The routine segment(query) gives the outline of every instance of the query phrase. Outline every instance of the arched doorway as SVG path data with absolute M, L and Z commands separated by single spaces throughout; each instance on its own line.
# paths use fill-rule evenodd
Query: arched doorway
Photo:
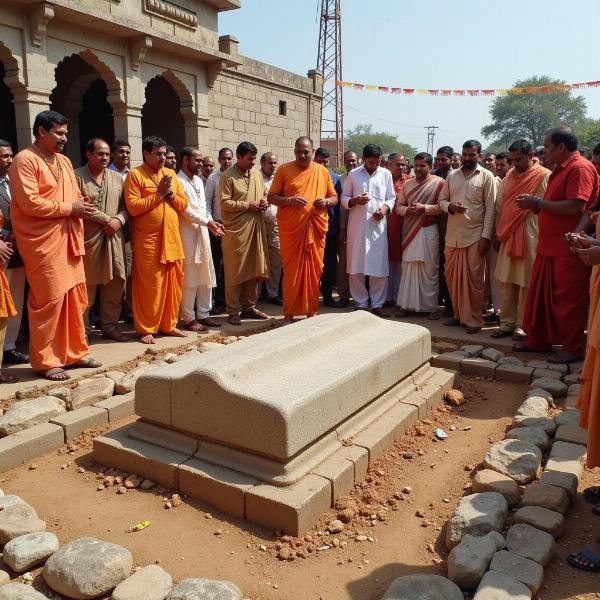
M 10 89 L 6 84 L 4 80 L 6 73 L 4 62 L 0 61 L 0 115 L 3 115 L 0 119 L 0 139 L 10 142 L 14 152 L 16 153 L 18 149 L 17 144 L 16 120 L 13 95 Z
M 161 76 L 156 76 L 148 82 L 145 92 L 146 100 L 142 109 L 142 136 L 156 135 L 163 138 L 167 143 L 175 148 L 177 153 L 185 144 L 185 125 L 181 110 L 181 101 L 179 95 L 167 79 Z
M 100 72 L 78 55 L 73 55 L 60 62 L 55 70 L 56 85 L 50 97 L 51 109 L 65 115 L 69 120 L 69 141 L 65 151 L 76 167 L 85 162 L 85 144 L 91 137 L 100 137 L 104 139 L 110 144 L 114 141 L 114 123 L 112 107 L 108 100 L 108 87 Z

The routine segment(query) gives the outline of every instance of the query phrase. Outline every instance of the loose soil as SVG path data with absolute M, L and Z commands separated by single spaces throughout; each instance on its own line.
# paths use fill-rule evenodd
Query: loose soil
M 229 517 L 196 500 L 184 497 L 182 505 L 168 509 L 164 508 L 173 491 L 157 488 L 117 493 L 118 485 L 100 490 L 107 470 L 91 461 L 92 438 L 134 419 L 91 430 L 59 450 L 1 475 L 0 485 L 6 494 L 18 494 L 31 504 L 63 543 L 82 536 L 93 536 L 123 545 L 132 551 L 136 566 L 158 563 L 178 581 L 189 576 L 233 580 L 250 600 L 379 600 L 392 579 L 411 573 L 445 574 L 444 524 L 465 491 L 491 443 L 502 439 L 515 411 L 525 396 L 526 386 L 459 376 L 455 387 L 462 391 L 467 403 L 457 408 L 443 406 L 397 441 L 393 447 L 373 465 L 364 481 L 303 538 L 292 538 Z M 564 561 L 567 552 L 584 547 L 592 535 L 592 528 L 600 529 L 600 518 L 593 516 L 580 497 L 568 516 L 567 533 L 560 542 L 558 556 L 548 569 L 539 599 L 549 600 L 600 598 L 598 575 L 575 572 Z M 327 534 L 327 524 L 341 512 L 347 521 L 341 534 Z M 444 352 L 460 345 L 450 340 L 437 340 L 435 346 Z M 586 472 L 582 486 L 598 483 L 600 472 Z M 134 524 L 149 519 L 152 525 L 140 532 L 128 533 Z M 35 588 L 47 591 L 39 570 L 33 572 Z M 447 441 L 437 441 L 432 433 L 439 427 L 449 433 Z

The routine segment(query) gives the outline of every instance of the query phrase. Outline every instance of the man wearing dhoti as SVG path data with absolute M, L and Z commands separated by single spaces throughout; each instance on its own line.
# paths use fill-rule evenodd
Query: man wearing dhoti
M 438 203 L 439 196 L 444 185 L 444 180 L 432 174 L 433 156 L 423 151 L 415 156 L 413 165 L 415 177 L 405 182 L 400 191 L 396 204 L 396 213 L 403 217 L 402 244 L 402 275 L 396 304 L 400 307 L 396 314 L 397 317 L 405 317 L 408 311 L 433 313 L 433 317 L 437 316 L 439 281 L 439 235 L 436 216 L 443 213 Z

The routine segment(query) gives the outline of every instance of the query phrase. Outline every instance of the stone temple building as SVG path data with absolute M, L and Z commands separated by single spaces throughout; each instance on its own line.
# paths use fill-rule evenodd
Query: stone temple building
M 0 136 L 21 149 L 31 143 L 33 119 L 38 112 L 51 108 L 65 114 L 69 120 L 69 140 L 66 151 L 76 167 L 82 163 L 82 147 L 89 138 L 99 136 L 110 142 L 124 138 L 132 144 L 132 164 L 142 162 L 141 139 L 147 135 L 159 135 L 178 150 L 185 144 L 198 145 L 204 154 L 215 156 L 219 148 L 247 140 L 256 144 L 260 152 L 272 150 L 283 160 L 291 159 L 293 140 L 304 134 L 319 140 L 322 77 L 313 70 L 305 77 L 239 55 L 237 40 L 231 36 L 219 36 L 218 19 L 220 11 L 239 9 L 242 0 L 0 0 Z

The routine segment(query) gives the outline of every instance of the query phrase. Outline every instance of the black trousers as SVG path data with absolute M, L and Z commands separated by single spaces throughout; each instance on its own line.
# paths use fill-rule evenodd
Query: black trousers
M 333 289 L 336 283 L 338 262 L 337 249 L 337 239 L 335 235 L 329 236 L 326 236 L 326 242 L 324 252 L 324 266 L 321 279 L 321 289 L 323 300 L 326 301 L 332 300 Z
M 213 306 L 218 306 L 222 307 L 226 306 L 225 297 L 224 268 L 223 267 L 223 256 L 221 242 L 221 238 L 215 236 L 210 233 L 210 240 L 212 257 L 217 283 L 216 288 L 213 288 Z

